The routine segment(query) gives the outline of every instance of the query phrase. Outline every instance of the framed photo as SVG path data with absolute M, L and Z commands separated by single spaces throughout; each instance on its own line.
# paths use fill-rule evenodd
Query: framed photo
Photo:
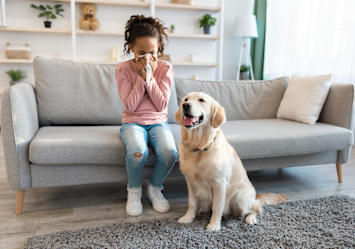
M 5 4 L 5 0 L 0 0 L 0 26 L 7 26 L 6 19 L 6 13 Z

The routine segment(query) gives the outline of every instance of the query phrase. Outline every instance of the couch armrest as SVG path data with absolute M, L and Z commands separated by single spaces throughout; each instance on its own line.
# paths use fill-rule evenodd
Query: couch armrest
M 31 187 L 31 181 L 29 155 L 29 144 L 39 128 L 37 107 L 35 94 L 33 86 L 28 83 L 19 83 L 4 91 L 1 97 L 1 130 L 8 181 L 11 188 L 15 190 L 23 190 Z
M 320 115 L 319 122 L 330 124 L 348 129 L 354 132 L 354 113 L 355 109 L 354 96 L 354 86 L 351 84 L 342 84 L 332 83 L 329 93 Z M 349 160 L 351 149 L 351 145 L 350 148 L 338 151 L 338 156 L 337 163 L 345 163 Z

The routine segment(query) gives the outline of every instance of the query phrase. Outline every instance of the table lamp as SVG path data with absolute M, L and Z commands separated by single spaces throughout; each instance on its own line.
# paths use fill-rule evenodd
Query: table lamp
M 243 41 L 242 43 L 239 61 L 237 76 L 237 81 L 239 80 L 241 61 L 244 47 L 246 47 L 248 55 L 250 65 L 251 77 L 253 81 L 255 79 L 254 78 L 251 59 L 249 49 L 247 43 L 245 43 L 245 39 L 250 38 L 257 38 L 258 36 L 256 21 L 256 16 L 254 15 L 239 15 L 235 17 L 235 20 L 233 34 L 234 36 L 243 37 Z

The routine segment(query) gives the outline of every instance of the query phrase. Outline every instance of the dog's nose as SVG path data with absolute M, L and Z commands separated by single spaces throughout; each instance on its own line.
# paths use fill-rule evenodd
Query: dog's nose
M 187 111 L 188 110 L 191 108 L 191 104 L 189 103 L 184 103 L 183 105 L 183 109 Z

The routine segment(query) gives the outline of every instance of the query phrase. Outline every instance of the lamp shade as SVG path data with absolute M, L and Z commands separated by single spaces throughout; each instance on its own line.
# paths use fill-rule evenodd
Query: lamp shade
M 234 26 L 233 35 L 236 36 L 248 38 L 254 38 L 258 37 L 257 27 L 256 23 L 256 19 L 255 15 L 239 15 L 235 17 L 235 21 Z

